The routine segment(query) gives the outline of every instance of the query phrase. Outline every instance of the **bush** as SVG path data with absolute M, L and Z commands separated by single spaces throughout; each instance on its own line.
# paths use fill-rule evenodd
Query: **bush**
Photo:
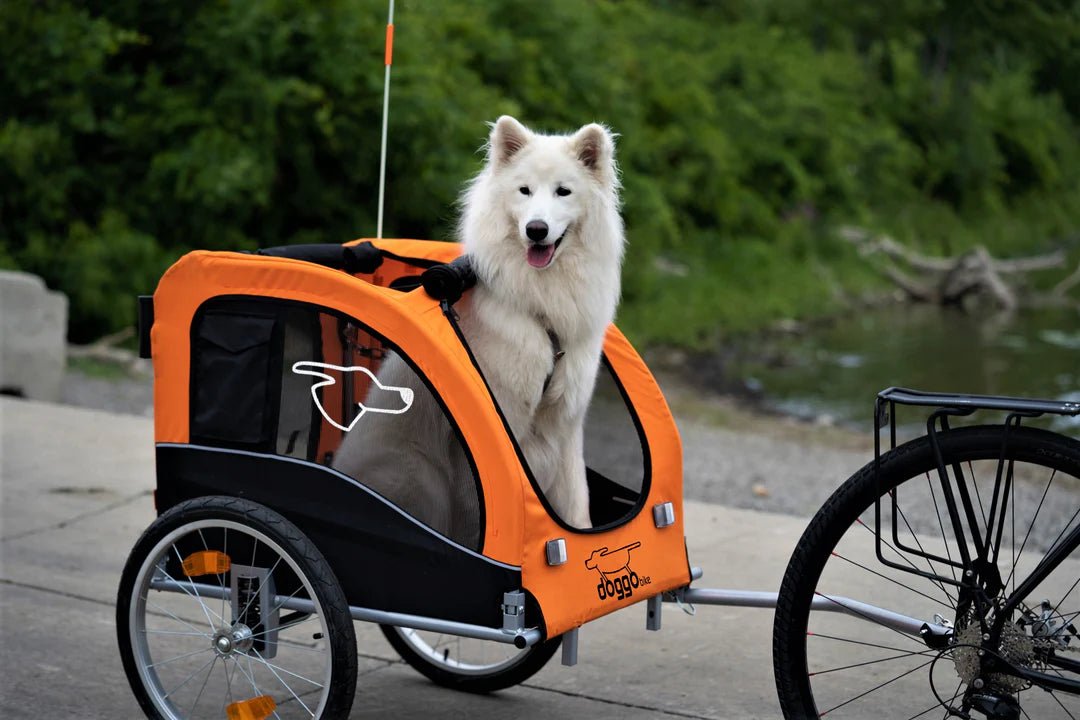
M 861 290 L 867 279 L 828 230 L 839 223 L 861 222 L 932 250 L 954 252 L 980 240 L 1009 253 L 1031 250 L 1076 233 L 1080 191 L 1079 105 L 1073 75 L 1057 71 L 1080 55 L 1080 19 L 1069 3 L 1005 4 L 996 15 L 973 12 L 968 4 L 919 0 L 890 5 L 842 2 L 815 9 L 794 0 L 725 3 L 718 7 L 692 0 L 398 2 L 385 235 L 450 237 L 459 188 L 478 168 L 487 122 L 507 112 L 540 129 L 567 130 L 597 119 L 618 131 L 629 247 L 622 318 L 636 340 L 701 343 L 735 328 L 833 308 L 845 291 Z M 131 294 L 149 291 L 167 263 L 191 248 L 243 249 L 297 242 L 338 241 L 375 232 L 385 3 L 373 0 L 148 3 L 131 0 L 0 3 L 0 264 L 36 272 L 72 298 L 71 339 L 83 341 L 130 322 Z

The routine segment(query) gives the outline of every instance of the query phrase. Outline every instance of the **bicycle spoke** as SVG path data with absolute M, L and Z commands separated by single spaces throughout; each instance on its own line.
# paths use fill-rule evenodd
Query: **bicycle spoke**
M 1076 720 L 1076 718 L 1060 700 L 1055 693 L 1051 692 L 1049 694 L 1050 696 L 1072 720 Z
M 252 649 L 258 659 L 267 667 L 277 680 L 308 713 L 311 717 L 315 717 L 315 715 L 285 681 L 278 674 L 274 667 L 265 660 L 258 652 L 259 651 Z
M 197 588 L 194 594 L 188 590 L 184 583 L 178 581 L 162 568 L 161 573 L 185 594 L 189 597 L 196 600 L 203 611 L 210 625 L 211 631 L 216 629 L 210 614 L 217 615 L 211 611 L 197 594 Z M 190 585 L 194 589 L 196 583 L 188 581 L 186 585 Z M 179 554 L 174 545 L 173 548 L 179 558 Z M 219 619 L 224 626 L 224 619 L 219 617 Z
M 215 628 L 215 624 L 210 614 L 216 615 L 203 601 L 199 593 L 197 584 L 191 579 L 190 585 L 194 593 L 193 597 L 196 599 L 206 616 L 211 628 Z M 182 568 L 183 565 L 183 559 L 179 552 L 178 548 L 173 543 L 172 548 Z M 223 626 L 225 623 L 224 618 L 219 616 L 218 619 Z M 161 571 L 171 580 L 176 581 L 168 575 L 167 571 Z
M 820 713 L 820 716 L 823 717 L 836 710 L 860 699 L 901 679 L 931 664 L 933 660 L 928 661 L 880 684 L 827 710 Z
M 251 661 L 250 656 L 246 655 L 244 657 L 248 665 L 247 672 L 245 672 L 243 667 L 238 660 L 235 665 L 240 671 L 249 681 L 252 686 L 255 697 L 264 694 L 257 686 L 254 679 L 254 672 L 251 666 Z M 272 712 L 273 716 L 279 720 L 281 720 L 275 708 Z
M 856 663 L 818 671 L 808 671 L 808 676 L 813 677 L 823 675 L 829 673 L 864 667 L 872 665 L 915 656 L 937 655 L 938 651 L 928 649 L 926 650 L 906 652 L 901 654 L 873 660 Z
M 872 624 L 886 629 L 910 641 L 921 644 L 921 640 L 915 638 L 897 629 L 884 624 L 865 614 L 849 606 L 844 604 L 829 596 L 816 590 L 815 596 L 821 597 L 842 608 L 844 613 L 851 613 Z
M 324 684 L 310 679 L 266 660 L 257 650 L 253 650 L 253 651 L 261 662 L 268 667 L 282 672 L 292 677 L 295 677 L 319 688 L 324 687 Z
M 212 648 L 208 647 L 205 647 L 198 650 L 186 653 L 169 658 L 169 659 L 147 664 L 146 667 L 149 668 L 157 667 L 174 662 L 178 660 L 190 657 L 207 652 L 212 652 Z
M 225 678 L 226 690 L 226 694 L 223 700 L 222 709 L 223 714 L 225 714 L 228 705 L 236 702 L 233 693 L 228 659 L 223 662 L 223 670 Z M 237 661 L 233 660 L 233 664 L 235 665 Z
M 940 511 L 940 509 L 929 471 L 925 475 L 938 522 L 938 524 L 941 534 L 953 580 L 957 582 L 956 571 L 952 557 L 951 552 Z
M 926 552 L 917 534 L 911 526 L 898 503 L 896 509 L 927 563 L 929 569 L 932 575 L 939 575 L 938 570 Z M 879 533 L 868 526 L 860 518 L 856 521 L 892 551 L 913 569 L 918 569 L 916 565 L 904 554 L 885 539 L 881 537 Z M 956 598 L 948 591 L 943 583 L 935 577 L 931 580 L 945 595 L 948 599 L 951 610 L 956 608 Z
M 1053 471 L 1044 489 L 1031 521 L 1029 524 L 1017 555 L 1022 555 L 1025 548 L 1030 537 L 1031 532 L 1040 513 L 1051 485 L 1056 475 L 1056 471 Z M 1008 585 L 1012 580 L 1015 573 L 1015 563 L 1005 584 Z
M 182 688 L 204 669 L 213 664 L 217 658 L 216 654 L 214 657 L 202 666 L 190 674 L 188 677 L 172 690 L 164 694 L 162 697 L 166 699 L 178 690 Z
M 210 678 L 217 661 L 219 658 L 215 656 L 201 687 L 191 707 L 188 712 L 188 716 L 190 717 L 194 716 L 194 712 Z
M 991 518 L 988 518 L 981 498 L 981 494 L 979 490 L 979 486 L 976 480 L 971 461 L 969 459 L 968 464 L 969 476 L 972 480 L 971 485 L 973 486 L 978 503 L 979 509 L 983 524 L 987 529 L 988 534 L 990 529 Z
M 301 620 L 285 625 L 278 626 L 277 628 L 269 629 L 264 630 L 258 633 L 253 633 L 251 637 L 254 638 L 258 638 L 268 633 L 276 631 L 279 632 L 292 628 L 309 621 L 313 619 L 319 619 L 314 615 L 310 615 Z
M 253 601 L 258 597 L 260 593 L 252 593 L 251 596 L 237 615 L 237 618 L 244 617 L 247 611 L 250 607 Z M 266 577 L 272 577 L 283 558 L 279 555 L 273 566 L 269 570 Z M 253 549 L 252 566 L 254 568 L 255 556 L 254 558 L 255 552 Z
M 952 704 L 961 693 L 961 690 L 963 686 L 963 681 L 958 682 L 953 695 L 944 703 L 936 703 L 934 708 L 944 705 L 945 709 L 945 713 L 942 720 L 946 720 L 952 712 Z M 936 697 L 936 690 L 935 693 L 935 698 Z
M 1060 608 L 1064 605 L 1067 599 L 1080 583 L 1080 577 L 1078 577 L 1076 581 L 1071 585 L 1069 589 L 1055 606 L 1054 605 L 1055 609 Z
M 141 629 L 138 631 L 144 634 L 165 635 L 187 636 L 202 637 L 207 638 L 211 636 L 206 633 L 198 631 L 190 632 L 176 631 L 154 630 Z
M 212 634 L 201 631 L 189 622 L 178 617 L 168 610 L 158 605 L 147 597 L 143 598 L 147 605 L 151 606 L 156 610 L 162 613 L 197 632 L 199 634 L 206 638 L 210 638 Z
M 843 638 L 815 632 L 808 631 L 807 635 L 813 637 L 827 639 L 835 641 L 875 648 L 889 650 L 899 652 L 909 652 L 902 648 L 856 640 L 848 638 Z
M 843 555 L 838 554 L 834 552 L 832 556 L 849 563 L 873 575 L 881 578 L 896 585 L 904 588 L 915 594 L 923 597 L 947 609 L 951 610 L 955 608 L 937 598 L 931 596 L 884 574 L 876 571 Z

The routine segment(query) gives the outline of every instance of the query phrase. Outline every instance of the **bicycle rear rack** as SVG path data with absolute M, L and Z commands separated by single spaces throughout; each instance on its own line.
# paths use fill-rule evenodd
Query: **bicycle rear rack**
M 881 460 L 881 431 L 888 424 L 891 450 L 897 447 L 896 406 L 934 407 L 927 420 L 927 435 L 934 452 L 942 494 L 953 531 L 962 534 L 964 526 L 959 513 L 963 511 L 971 543 L 961 536 L 957 543 L 959 558 L 941 556 L 903 542 L 899 534 L 900 520 L 906 521 L 899 510 L 898 492 L 891 493 L 888 511 L 891 521 L 891 549 L 898 554 L 902 551 L 927 560 L 927 566 L 936 570 L 935 563 L 962 571 L 970 570 L 974 563 L 996 563 L 1005 516 L 1004 501 L 1012 482 L 1012 461 L 1006 458 L 1010 432 L 1021 424 L 1022 419 L 1045 415 L 1080 416 L 1080 403 L 1076 402 L 981 395 L 936 393 L 893 387 L 878 393 L 874 411 L 875 477 L 879 477 Z M 997 520 L 997 528 L 992 521 L 983 539 L 981 524 L 976 516 L 960 462 L 947 463 L 941 452 L 937 434 L 950 430 L 949 417 L 965 417 L 979 410 L 1007 412 L 989 517 Z M 963 586 L 973 581 L 969 574 L 958 576 L 924 571 L 911 563 L 899 564 L 883 556 L 882 497 L 878 492 L 875 507 L 876 557 L 886 566 L 953 586 Z M 996 534 L 994 556 L 989 558 L 992 536 Z M 973 559 L 970 552 L 971 548 L 978 550 L 978 557 Z

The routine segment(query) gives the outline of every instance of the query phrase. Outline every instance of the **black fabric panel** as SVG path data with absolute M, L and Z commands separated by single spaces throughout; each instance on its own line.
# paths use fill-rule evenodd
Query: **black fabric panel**
M 500 628 L 502 593 L 522 588 L 520 570 L 507 568 L 469 553 L 423 527 L 362 486 L 323 466 L 271 456 L 187 446 L 163 445 L 157 448 L 157 500 L 159 513 L 181 501 L 198 496 L 219 495 L 243 497 L 268 506 L 294 522 L 326 556 L 351 605 L 426 616 Z M 542 625 L 542 620 L 535 611 L 525 618 L 529 625 Z
M 137 305 L 138 351 L 139 358 L 148 359 L 152 357 L 151 352 L 151 339 L 150 334 L 154 319 L 153 295 L 139 295 Z
M 191 437 L 195 438 L 261 448 L 272 440 L 276 388 L 272 348 L 277 322 L 276 315 L 215 311 L 206 311 L 193 324 Z
M 628 516 L 637 515 L 634 511 L 640 500 L 640 494 L 617 483 L 590 468 L 586 468 L 586 474 L 589 490 L 590 516 L 595 526 L 610 526 L 625 521 Z

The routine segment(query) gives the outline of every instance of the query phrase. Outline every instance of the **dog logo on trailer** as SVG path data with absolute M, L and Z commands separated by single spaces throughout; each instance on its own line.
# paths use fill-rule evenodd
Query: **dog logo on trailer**
M 292 371 L 299 375 L 307 375 L 319 378 L 320 381 L 312 384 L 311 393 L 316 406 L 325 420 L 330 424 L 344 432 L 350 432 L 364 415 L 369 413 L 398 415 L 410 410 L 414 400 L 414 392 L 411 388 L 383 385 L 370 369 L 360 366 L 347 367 L 313 361 L 300 361 L 293 364 Z M 373 396 L 376 389 L 381 393 L 400 402 L 401 407 L 376 407 L 357 402 L 358 412 L 347 426 L 339 423 L 327 412 L 320 399 L 318 391 L 321 387 L 334 385 L 338 380 L 327 372 L 332 371 L 344 374 L 355 372 L 364 373 L 372 383 Z
M 600 581 L 597 586 L 598 598 L 604 600 L 609 598 L 620 600 L 632 597 L 636 588 L 650 584 L 650 577 L 641 576 L 630 567 L 630 552 L 641 546 L 641 542 L 634 542 L 615 550 L 604 547 L 593 551 L 585 563 L 587 569 L 597 571 Z

